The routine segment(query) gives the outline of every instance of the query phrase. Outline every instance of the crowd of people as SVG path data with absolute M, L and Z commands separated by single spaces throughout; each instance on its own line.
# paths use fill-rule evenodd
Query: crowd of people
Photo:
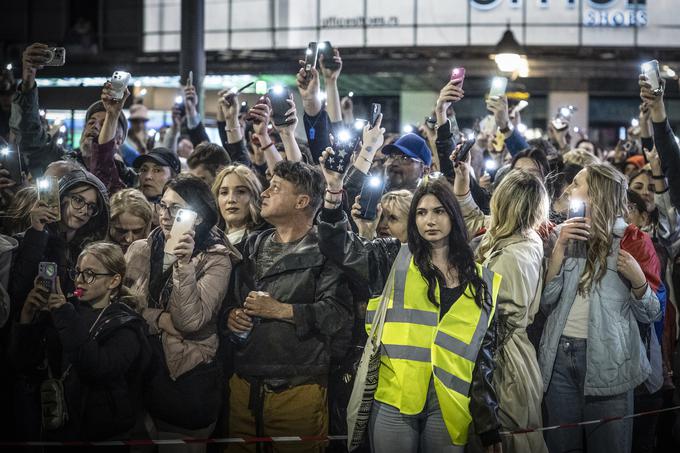
M 24 172 L 17 178 L 5 165 L 0 170 L 0 289 L 2 440 L 15 441 L 79 441 L 288 436 L 311 437 L 305 442 L 159 445 L 158 451 L 347 451 L 344 442 L 329 442 L 325 436 L 359 432 L 359 452 L 660 452 L 680 449 L 679 411 L 653 412 L 680 402 L 678 330 L 680 219 L 680 148 L 666 115 L 663 90 L 653 90 L 646 76 L 639 76 L 640 124 L 611 151 L 584 138 L 572 145 L 570 129 L 550 124 L 545 137 L 528 140 L 520 132 L 521 115 L 505 94 L 487 97 L 488 112 L 471 138 L 458 129 L 454 109 L 465 94 L 461 77 L 444 84 L 430 117 L 433 126 L 399 136 L 382 129 L 382 113 L 357 123 L 337 89 L 343 63 L 337 48 L 316 67 L 302 66 L 295 77 L 304 110 L 300 116 L 291 95 L 281 102 L 268 94 L 244 112 L 236 89 L 219 93 L 217 121 L 221 143 L 211 143 L 199 112 L 197 92 L 190 82 L 184 88 L 183 108 L 173 108 L 172 121 L 157 145 L 145 130 L 147 107 L 134 102 L 128 118 L 123 111 L 131 92 L 118 93 L 109 81 L 88 109 L 78 148 L 72 150 L 50 133 L 40 111 L 36 75 L 50 56 L 47 45 L 36 43 L 24 50 L 21 82 L 2 88 L 12 107 L 0 144 L 5 164 L 19 152 Z M 366 195 L 376 179 L 380 188 L 374 215 L 368 214 Z M 378 355 L 366 355 L 374 327 L 378 333 Z M 295 138 L 299 122 L 305 127 L 306 142 Z M 367 400 L 356 413 L 349 401 Z M 567 424 L 566 428 L 536 431 L 540 427 Z M 580 422 L 612 418 L 606 422 L 576 425 Z M 149 447 L 129 446 L 125 450 L 147 451 Z M 368 360 L 376 366 L 362 374 Z M 318 96 L 323 82 L 326 100 Z

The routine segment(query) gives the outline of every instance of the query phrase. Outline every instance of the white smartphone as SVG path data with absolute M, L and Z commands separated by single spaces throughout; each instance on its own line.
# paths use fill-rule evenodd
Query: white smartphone
M 489 97 L 498 97 L 503 96 L 506 92 L 508 81 L 508 79 L 504 77 L 494 77 L 492 80 L 491 87 L 489 93 Z
M 65 63 L 65 57 L 66 51 L 64 47 L 53 47 L 48 50 L 51 59 L 44 63 L 44 66 L 63 66 Z
M 188 77 L 187 80 L 187 86 L 193 86 L 193 71 L 189 71 Z
M 112 76 L 111 80 L 111 84 L 114 91 L 115 92 L 113 98 L 116 100 L 120 100 L 123 98 L 126 88 L 129 84 L 131 78 L 131 74 L 127 72 L 123 71 L 115 71 Z
M 642 64 L 641 67 L 642 73 L 650 84 L 653 92 L 657 96 L 661 94 L 663 90 L 662 86 L 660 73 L 659 68 L 659 64 L 657 60 L 652 60 Z
M 176 216 L 171 230 L 169 239 L 166 241 L 164 249 L 165 253 L 172 254 L 179 241 L 185 233 L 189 232 L 194 228 L 194 224 L 197 218 L 197 214 L 195 211 L 188 209 L 179 209 Z

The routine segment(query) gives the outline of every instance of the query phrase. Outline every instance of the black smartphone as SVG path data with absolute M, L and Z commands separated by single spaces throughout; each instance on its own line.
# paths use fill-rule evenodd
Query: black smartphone
M 334 142 L 332 148 L 335 154 L 327 158 L 324 164 L 327 169 L 339 173 L 344 173 L 347 169 L 350 163 L 351 156 L 355 149 L 358 143 L 360 138 L 358 134 L 353 134 L 348 130 L 345 129 L 338 131 L 334 138 Z
M 340 65 L 334 61 L 334 55 L 335 57 L 334 49 L 329 41 L 324 41 L 319 44 L 319 51 L 324 57 L 324 68 L 331 70 L 335 70 L 339 69 Z
M 462 145 L 459 151 L 455 157 L 455 163 L 461 162 L 465 162 L 466 159 L 476 141 L 475 136 L 466 140 Z
M 4 145 L 0 150 L 0 163 L 3 169 L 7 170 L 10 174 L 9 177 L 19 185 L 22 183 L 22 171 L 21 156 L 18 149 L 13 149 L 8 145 Z
M 381 104 L 377 103 L 372 103 L 371 106 L 371 113 L 370 120 L 371 128 L 375 127 L 379 117 L 381 113 Z
M 240 114 L 245 114 L 247 113 L 249 109 L 248 102 L 246 101 L 242 101 L 240 106 L 239 113 Z
M 311 70 L 316 67 L 318 54 L 318 47 L 316 42 L 309 42 L 308 46 L 305 53 L 305 61 L 304 68 L 307 75 L 307 79 L 311 78 Z
M 55 292 L 56 284 L 56 280 L 58 273 L 58 268 L 56 263 L 52 262 L 39 262 L 38 280 L 38 284 L 50 293 Z
M 287 101 L 290 97 L 290 90 L 286 87 L 277 85 L 269 90 L 267 94 L 272 106 L 272 117 L 273 121 L 276 126 L 281 126 L 289 124 L 286 120 L 285 113 L 291 108 L 289 103 Z
M 359 217 L 368 220 L 375 220 L 377 213 L 377 206 L 381 199 L 384 189 L 384 179 L 380 176 L 368 176 L 365 179 L 361 189 L 359 202 L 360 206 L 360 212 Z
M 173 109 L 177 109 L 180 113 L 181 118 L 182 117 L 186 116 L 186 110 L 183 96 L 176 96 L 175 98 L 175 102 L 173 106 Z

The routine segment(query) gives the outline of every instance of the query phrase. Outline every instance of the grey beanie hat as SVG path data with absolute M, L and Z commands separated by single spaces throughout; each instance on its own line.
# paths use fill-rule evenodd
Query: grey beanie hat
M 99 100 L 89 106 L 86 112 L 85 123 L 87 123 L 91 115 L 98 112 L 104 112 L 106 111 L 104 107 L 103 102 Z M 128 122 L 122 110 L 121 111 L 118 120 L 118 125 L 122 128 L 123 132 L 123 139 L 127 138 L 128 126 Z

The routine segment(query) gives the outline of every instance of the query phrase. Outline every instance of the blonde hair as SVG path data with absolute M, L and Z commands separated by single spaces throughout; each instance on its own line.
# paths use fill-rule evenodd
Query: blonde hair
M 128 188 L 115 193 L 111 198 L 110 203 L 110 220 L 114 221 L 122 214 L 126 212 L 140 218 L 147 224 L 147 229 L 151 224 L 153 212 L 151 205 L 139 189 Z
M 413 197 L 413 193 L 407 190 L 396 190 L 385 193 L 381 198 L 381 205 L 391 211 L 398 211 L 403 213 L 404 221 L 407 221 L 410 207 Z
M 30 213 L 34 206 L 38 198 L 37 192 L 37 188 L 33 186 L 28 186 L 17 191 L 9 207 L 3 216 L 3 233 L 11 236 L 15 234 L 20 233 L 28 229 L 31 224 L 30 217 Z
M 550 202 L 550 198 L 542 181 L 533 174 L 523 170 L 511 170 L 502 180 L 495 190 L 490 202 L 491 219 L 489 228 L 482 241 L 477 251 L 477 258 L 483 260 L 484 255 L 500 241 L 515 234 L 526 236 L 530 231 L 535 230 L 542 224 L 548 220 Z
M 577 148 L 569 151 L 563 154 L 563 160 L 564 164 L 572 164 L 584 167 L 589 165 L 602 163 L 598 157 L 583 149 Z
M 579 282 L 579 294 L 587 294 L 593 285 L 602 280 L 607 270 L 607 258 L 610 252 L 613 240 L 613 227 L 617 218 L 626 216 L 628 212 L 628 200 L 627 195 L 628 183 L 626 177 L 609 163 L 587 165 L 587 180 L 591 225 L 585 266 Z
M 249 168 L 241 164 L 237 165 L 230 165 L 225 168 L 217 175 L 212 188 L 212 191 L 217 202 L 219 196 L 220 188 L 224 179 L 229 175 L 233 174 L 237 176 L 241 184 L 247 188 L 250 193 L 249 209 L 250 219 L 246 222 L 248 230 L 262 222 L 260 213 L 261 211 L 261 194 L 263 190 L 262 184 L 256 174 Z M 224 218 L 220 215 L 220 225 L 224 223 Z M 225 223 L 225 231 L 228 229 Z
M 91 255 L 99 261 L 109 273 L 120 275 L 120 284 L 114 291 L 114 296 L 116 296 L 118 301 L 126 304 L 135 309 L 140 306 L 140 301 L 139 296 L 135 294 L 128 288 L 123 285 L 126 274 L 126 262 L 122 250 L 118 244 L 106 241 L 98 241 L 87 244 L 78 257 L 78 262 L 84 255 Z

